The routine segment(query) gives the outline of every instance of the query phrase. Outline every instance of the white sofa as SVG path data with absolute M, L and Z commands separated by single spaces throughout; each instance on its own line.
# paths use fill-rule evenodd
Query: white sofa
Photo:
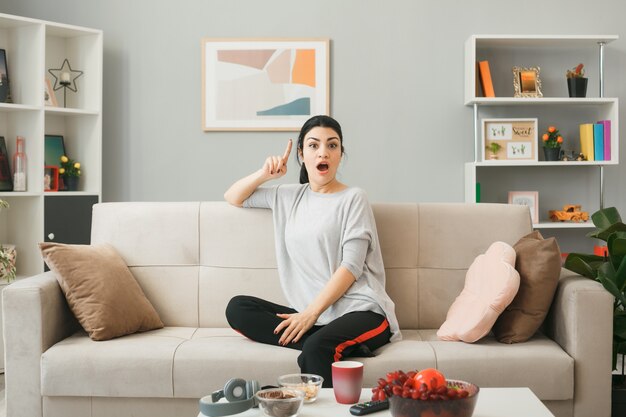
M 3 290 L 3 310 L 6 353 L 6 400 L 8 417 L 196 416 L 200 397 L 220 388 L 231 376 L 258 380 L 262 385 L 274 383 L 277 376 L 298 371 L 295 350 L 255 343 L 230 330 L 223 314 L 227 301 L 236 294 L 251 294 L 284 303 L 277 278 L 270 211 L 238 209 L 221 202 L 156 203 L 106 203 L 93 206 L 92 243 L 109 242 L 119 251 L 167 327 L 103 342 L 92 342 L 74 320 L 52 272 L 20 280 Z M 374 209 L 387 275 L 387 291 L 394 300 L 404 339 L 377 350 L 375 358 L 365 358 L 365 384 L 372 385 L 389 370 L 437 367 L 449 377 L 471 381 L 483 387 L 528 386 L 557 416 L 602 417 L 610 416 L 612 297 L 597 283 L 564 270 L 551 311 L 541 331 L 528 342 L 510 345 L 500 344 L 491 335 L 474 344 L 438 341 L 436 331 L 445 319 L 448 308 L 463 287 L 465 272 L 475 257 L 497 239 L 513 244 L 532 229 L 527 208 L 519 206 L 488 204 L 374 204 Z

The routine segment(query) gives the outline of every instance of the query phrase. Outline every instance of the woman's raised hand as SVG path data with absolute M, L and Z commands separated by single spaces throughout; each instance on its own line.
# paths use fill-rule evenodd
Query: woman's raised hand
M 287 171 L 287 166 L 288 160 L 292 147 L 292 141 L 291 138 L 288 142 L 285 152 L 282 156 L 271 156 L 266 159 L 264 164 L 262 170 L 267 179 L 276 179 L 281 177 L 285 175 Z

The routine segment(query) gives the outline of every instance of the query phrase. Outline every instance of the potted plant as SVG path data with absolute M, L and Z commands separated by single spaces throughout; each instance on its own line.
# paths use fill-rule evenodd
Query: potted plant
M 487 147 L 486 145 L 486 149 L 490 151 L 489 159 L 497 159 L 497 154 L 502 148 L 502 147 L 499 143 L 495 142 L 491 142 Z
M 603 256 L 588 254 L 570 253 L 566 259 L 564 267 L 579 274 L 600 282 L 615 298 L 613 320 L 613 357 L 612 362 L 613 370 L 617 369 L 617 358 L 620 354 L 623 363 L 626 352 L 626 225 L 622 221 L 618 211 L 614 206 L 596 211 L 592 216 L 592 220 L 597 229 L 587 235 L 590 237 L 606 241 L 606 249 Z M 624 373 L 624 368 L 622 364 L 622 372 L 613 376 L 613 393 L 612 416 L 626 416 L 626 377 Z
M 583 75 L 585 74 L 584 65 L 581 63 L 577 65 L 577 66 L 570 70 L 567 70 L 566 75 L 568 86 L 569 97 L 586 97 L 586 92 L 588 79 Z
M 78 185 L 81 174 L 81 164 L 71 159 L 65 155 L 60 157 L 60 162 L 59 175 L 63 178 L 64 188 L 65 191 L 78 191 Z
M 542 137 L 544 151 L 545 161 L 555 161 L 559 160 L 560 153 L 561 149 L 561 145 L 564 139 L 560 134 L 558 129 L 554 126 L 549 126 L 546 133 L 544 133 Z
M 5 280 L 9 282 L 15 279 L 16 273 L 16 268 L 15 264 L 16 260 L 16 251 L 14 245 L 4 245 L 0 242 L 0 280 Z M 5 208 L 9 208 L 9 204 L 4 200 L 0 198 L 0 211 Z

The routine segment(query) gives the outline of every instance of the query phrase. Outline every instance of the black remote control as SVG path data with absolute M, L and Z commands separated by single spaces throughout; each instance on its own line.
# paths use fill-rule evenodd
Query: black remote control
M 389 404 L 388 400 L 383 400 L 381 401 L 369 401 L 357 404 L 350 407 L 350 413 L 356 416 L 360 416 L 372 413 L 378 411 L 385 410 L 389 408 Z

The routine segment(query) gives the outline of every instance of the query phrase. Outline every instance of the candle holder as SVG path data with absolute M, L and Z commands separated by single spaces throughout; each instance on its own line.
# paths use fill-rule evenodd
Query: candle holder
M 78 91 L 76 84 L 76 79 L 83 75 L 83 71 L 77 70 L 73 70 L 67 58 L 65 58 L 61 67 L 57 69 L 49 69 L 48 72 L 53 76 L 55 80 L 53 88 L 53 92 L 63 88 L 64 92 L 64 109 L 67 104 L 66 99 L 66 95 L 68 89 L 74 92 Z

